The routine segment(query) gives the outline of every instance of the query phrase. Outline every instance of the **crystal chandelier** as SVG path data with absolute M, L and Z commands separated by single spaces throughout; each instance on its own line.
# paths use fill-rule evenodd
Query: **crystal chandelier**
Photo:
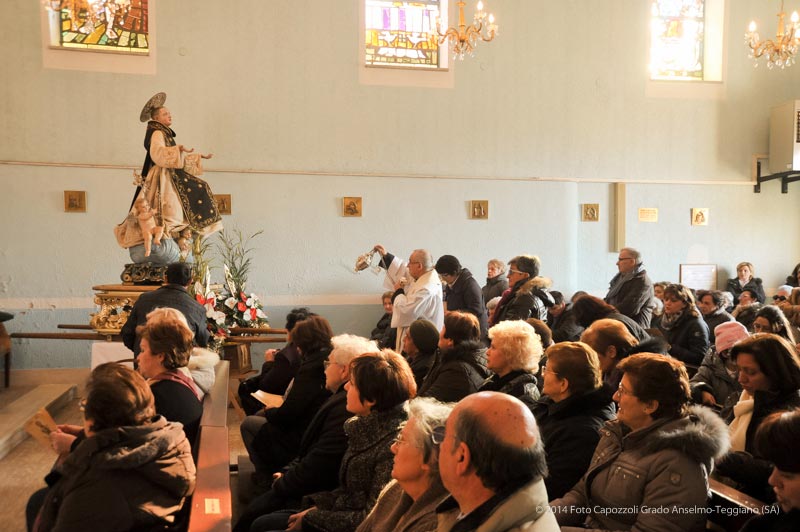
M 783 69 L 795 63 L 795 56 L 800 46 L 800 27 L 798 23 L 799 17 L 797 11 L 792 12 L 788 26 L 785 22 L 786 14 L 784 10 L 784 2 L 781 0 L 781 9 L 778 15 L 778 26 L 775 40 L 761 41 L 756 29 L 755 21 L 750 22 L 748 31 L 745 35 L 745 41 L 750 49 L 749 58 L 754 59 L 754 66 L 758 67 L 758 59 L 765 55 L 767 62 L 767 67 L 771 69 L 776 66 Z
M 437 18 L 436 29 L 439 36 L 439 45 L 449 39 L 450 47 L 453 57 L 463 60 L 466 53 L 474 57 L 474 51 L 479 39 L 486 42 L 493 40 L 497 33 L 497 27 L 493 14 L 485 12 L 482 0 L 477 2 L 473 24 L 467 27 L 465 23 L 464 11 L 465 1 L 459 0 L 457 4 L 459 9 L 459 23 L 457 27 L 450 27 L 445 32 L 441 32 L 441 21 Z

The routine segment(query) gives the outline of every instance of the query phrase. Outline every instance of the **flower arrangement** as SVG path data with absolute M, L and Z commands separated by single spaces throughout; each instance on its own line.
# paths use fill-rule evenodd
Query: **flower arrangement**
M 204 280 L 194 283 L 194 295 L 197 301 L 206 308 L 207 326 L 212 335 L 212 348 L 218 349 L 230 335 L 230 328 L 235 327 L 257 328 L 268 326 L 268 318 L 263 309 L 263 305 L 256 294 L 246 292 L 245 287 L 250 268 L 252 247 L 248 247 L 251 240 L 263 232 L 259 231 L 245 238 L 240 230 L 234 230 L 232 235 L 223 230 L 219 234 L 215 249 L 222 259 L 225 276 L 225 285 L 213 285 L 210 281 L 210 263 L 203 258 L 197 262 L 203 270 L 196 272 L 197 278 Z M 208 251 L 207 242 L 202 251 Z

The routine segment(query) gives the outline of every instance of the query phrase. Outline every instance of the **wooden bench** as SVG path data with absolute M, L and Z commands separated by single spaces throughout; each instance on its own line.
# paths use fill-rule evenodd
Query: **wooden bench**
M 230 531 L 232 527 L 232 502 L 230 482 L 230 459 L 227 424 L 228 395 L 230 364 L 227 360 L 221 360 L 215 368 L 216 375 L 214 385 L 204 398 L 202 415 L 196 449 L 197 476 L 195 490 L 190 502 L 188 528 L 189 532 Z
M 709 508 L 713 510 L 708 516 L 708 521 L 722 530 L 740 530 L 748 520 L 763 513 L 766 506 L 763 502 L 737 490 L 723 483 L 713 479 L 709 479 L 709 485 L 711 493 L 711 498 L 709 502 Z

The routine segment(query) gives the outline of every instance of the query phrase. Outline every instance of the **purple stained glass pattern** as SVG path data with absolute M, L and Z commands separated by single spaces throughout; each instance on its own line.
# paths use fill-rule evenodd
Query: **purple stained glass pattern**
M 436 34 L 436 21 L 439 16 L 440 10 L 446 8 L 446 1 L 440 0 L 398 1 L 382 0 L 365 0 L 365 64 L 369 66 L 398 67 L 428 69 L 440 69 L 440 59 L 439 46 Z

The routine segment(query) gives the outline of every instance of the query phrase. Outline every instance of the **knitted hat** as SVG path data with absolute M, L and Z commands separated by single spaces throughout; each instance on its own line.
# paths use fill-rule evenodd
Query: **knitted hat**
M 433 353 L 437 348 L 439 340 L 439 332 L 434 324 L 427 320 L 421 318 L 414 321 L 409 328 L 409 333 L 412 341 L 419 351 L 423 353 Z
M 733 347 L 735 344 L 749 336 L 749 334 L 745 326 L 737 321 L 733 321 L 719 324 L 714 330 L 716 352 L 721 353 Z

